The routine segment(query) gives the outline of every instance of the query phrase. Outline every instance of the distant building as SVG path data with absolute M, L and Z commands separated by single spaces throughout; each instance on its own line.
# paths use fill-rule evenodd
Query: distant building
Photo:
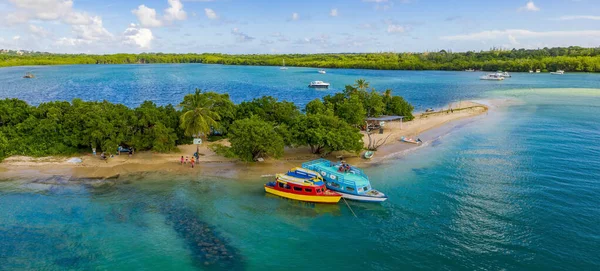
M 16 52 L 16 54 L 21 56 L 21 55 L 25 54 L 23 52 L 19 50 L 19 51 Z

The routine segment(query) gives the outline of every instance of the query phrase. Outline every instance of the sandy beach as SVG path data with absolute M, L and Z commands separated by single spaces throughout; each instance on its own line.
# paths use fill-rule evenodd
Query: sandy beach
M 127 174 L 139 174 L 147 172 L 163 172 L 193 176 L 210 176 L 240 179 L 252 179 L 269 176 L 296 166 L 307 160 L 319 158 L 318 155 L 311 154 L 308 147 L 298 148 L 286 148 L 284 156 L 279 159 L 267 159 L 263 162 L 249 163 L 223 157 L 213 152 L 209 146 L 213 144 L 228 144 L 227 140 L 222 141 L 208 143 L 200 146 L 200 155 L 199 163 L 192 169 L 189 163 L 181 166 L 180 160 L 182 155 L 190 157 L 196 150 L 196 145 L 184 145 L 178 146 L 179 152 L 164 154 L 147 151 L 137 152 L 131 157 L 127 154 L 117 155 L 104 161 L 90 153 L 69 157 L 47 157 L 37 158 L 22 156 L 13 156 L 6 159 L 0 164 L 0 178 L 12 179 L 16 178 L 27 179 L 42 178 L 52 176 L 62 176 L 74 179 L 115 179 Z M 386 138 L 385 144 L 379 147 L 374 157 L 370 160 L 361 159 L 362 153 L 358 155 L 351 153 L 331 153 L 327 158 L 333 160 L 341 156 L 349 162 L 360 167 L 366 167 L 404 154 L 409 150 L 419 147 L 419 145 L 401 142 L 400 137 L 415 138 L 421 138 L 424 146 L 433 139 L 421 136 L 426 132 L 430 132 L 445 125 L 484 114 L 488 111 L 489 106 L 471 101 L 461 101 L 448 106 L 453 110 L 447 107 L 433 112 L 416 114 L 414 120 L 402 123 L 395 121 L 386 123 L 383 134 L 372 134 L 372 139 L 382 141 Z M 81 162 L 73 163 L 71 158 L 80 158 Z M 365 148 L 369 140 L 364 132 Z

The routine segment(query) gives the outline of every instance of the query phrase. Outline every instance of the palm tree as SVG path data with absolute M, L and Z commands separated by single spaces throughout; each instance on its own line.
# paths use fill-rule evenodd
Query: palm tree
M 365 91 L 368 87 L 369 89 L 369 84 L 366 80 L 362 79 L 357 79 L 356 82 L 354 86 L 360 90 Z
M 390 89 L 386 89 L 384 93 L 384 96 L 390 98 L 392 95 L 392 90 Z
M 184 101 L 178 106 L 182 108 L 183 112 L 180 118 L 180 127 L 183 129 L 186 136 L 197 137 L 201 136 L 206 137 L 210 132 L 212 127 L 217 126 L 217 122 L 220 118 L 219 114 L 213 111 L 214 101 L 207 96 L 202 94 L 200 89 L 196 89 L 194 94 L 189 94 L 184 97 Z M 199 151 L 199 147 L 197 147 L 197 152 Z

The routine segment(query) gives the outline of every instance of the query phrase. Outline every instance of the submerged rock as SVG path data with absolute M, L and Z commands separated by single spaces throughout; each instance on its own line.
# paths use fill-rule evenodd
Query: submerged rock
M 192 210 L 182 205 L 182 203 L 174 203 L 172 202 L 161 205 L 161 212 L 166 216 L 166 223 L 170 225 L 186 242 L 193 254 L 197 263 L 205 268 L 220 270 L 244 270 L 244 263 L 240 252 L 232 246 L 214 230 L 214 228 L 205 222 L 201 221 Z

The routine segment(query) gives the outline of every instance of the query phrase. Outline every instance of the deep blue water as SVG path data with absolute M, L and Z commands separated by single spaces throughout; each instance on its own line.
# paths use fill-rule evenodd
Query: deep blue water
M 235 103 L 266 95 L 270 95 L 283 100 L 293 101 L 302 106 L 311 100 L 342 90 L 345 85 L 352 84 L 359 78 L 366 79 L 372 86 L 381 91 L 390 88 L 397 94 L 407 98 L 419 112 L 428 107 L 442 107 L 453 101 L 486 97 L 486 92 L 499 89 L 544 88 L 600 88 L 600 74 L 567 74 L 563 76 L 555 76 L 544 74 L 515 73 L 511 79 L 500 82 L 481 81 L 478 77 L 484 73 L 435 71 L 385 71 L 373 70 L 329 69 L 325 75 L 319 74 L 315 68 L 291 68 L 283 72 L 276 67 L 235 66 L 192 64 L 159 64 L 155 65 L 90 65 L 13 67 L 0 69 L 0 98 L 19 98 L 35 104 L 47 101 L 80 99 L 89 100 L 106 100 L 136 107 L 145 100 L 151 100 L 160 105 L 169 103 L 176 104 L 182 101 L 184 95 L 192 92 L 197 88 L 230 94 Z M 333 84 L 329 90 L 314 90 L 307 87 L 310 81 L 322 80 Z M 33 81 L 21 77 L 27 72 L 32 72 L 37 76 Z
M 461 270 L 596 270 L 600 267 L 600 91 L 599 75 L 578 74 L 561 77 L 520 74 L 502 83 L 480 82 L 473 73 L 415 72 L 343 70 L 343 75 L 332 69 L 327 76 L 337 85 L 351 82 L 356 77 L 365 77 L 375 86 L 394 86 L 412 101 L 429 97 L 436 102 L 422 102 L 428 106 L 442 105 L 463 97 L 484 99 L 511 98 L 513 105 L 494 108 L 489 114 L 456 127 L 419 150 L 366 170 L 374 187 L 388 194 L 390 199 L 382 204 L 349 203 L 357 217 L 343 203 L 336 205 L 305 204 L 266 195 L 262 189 L 265 179 L 246 181 L 211 178 L 194 179 L 172 174 L 148 174 L 126 177 L 121 184 L 96 188 L 58 178 L 40 181 L 10 180 L 0 182 L 0 270 L 42 269 L 47 270 L 131 270 L 135 269 L 154 270 L 401 270 L 410 269 Z M 303 88 L 304 81 L 285 90 L 290 82 L 280 78 L 280 70 L 276 71 L 264 86 L 248 87 L 248 92 L 224 84 L 223 88 L 201 86 L 217 90 L 236 89 L 230 93 L 237 101 L 262 94 L 263 88 L 273 87 L 270 94 L 281 98 L 306 101 L 323 94 Z M 221 74 L 221 82 L 231 82 L 256 70 L 269 73 L 266 67 L 236 67 L 214 66 Z M 87 99 L 105 98 L 114 101 L 126 100 L 137 104 L 117 87 L 110 93 L 81 91 L 94 86 L 79 83 L 76 93 L 88 93 Z M 153 91 L 136 93 L 140 101 L 148 97 L 178 100 L 170 96 L 156 94 L 169 91 L 156 86 L 169 85 L 155 79 Z M 76 97 L 67 88 L 37 101 Z M 157 69 L 193 69 L 196 65 L 157 65 Z M 35 96 L 20 83 L 10 82 L 25 95 Z M 537 87 L 584 87 L 597 89 L 541 89 Z M 120 85 L 119 80 L 105 78 L 106 84 Z M 206 79 L 211 66 L 200 66 Z M 289 69 L 290 74 L 310 69 Z M 82 66 L 97 76 L 92 66 Z M 0 77 L 5 79 L 7 70 L 0 70 Z M 188 87 L 182 84 L 179 91 L 186 93 Z M 7 73 L 22 74 L 11 67 Z M 167 73 L 147 71 L 161 77 Z M 283 82 L 279 92 L 274 82 Z M 107 72 L 110 66 L 96 67 Z M 233 69 L 232 75 L 221 69 Z M 64 66 L 47 69 L 70 69 Z

